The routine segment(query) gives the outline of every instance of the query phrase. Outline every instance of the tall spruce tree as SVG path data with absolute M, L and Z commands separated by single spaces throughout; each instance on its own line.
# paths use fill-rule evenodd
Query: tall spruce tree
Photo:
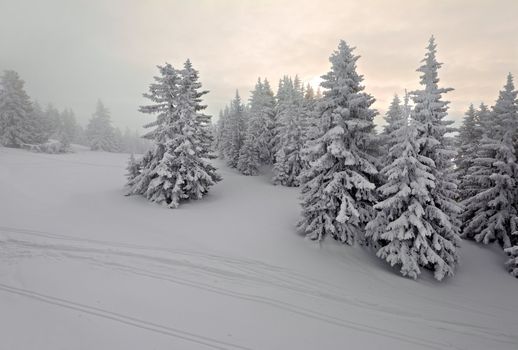
M 20 147 L 24 144 L 29 144 L 38 141 L 38 136 L 37 124 L 33 110 L 32 104 L 29 97 L 24 89 L 24 81 L 21 80 L 17 72 L 10 70 L 6 70 L 0 79 L 0 144 L 5 146 L 14 147 Z
M 201 97 L 208 92 L 198 90 L 202 87 L 197 80 L 197 74 L 192 74 L 192 67 L 187 60 L 183 70 L 177 70 L 169 64 L 159 66 L 160 76 L 155 77 L 155 83 L 151 84 L 148 93 L 143 95 L 154 103 L 139 108 L 142 113 L 157 115 L 156 121 L 147 125 L 155 129 L 147 135 L 155 141 L 155 147 L 145 155 L 140 163 L 140 172 L 133 179 L 129 178 L 128 186 L 128 194 L 141 194 L 151 201 L 173 208 L 179 207 L 180 201 L 188 199 L 199 199 L 208 192 L 210 187 L 220 180 L 215 168 L 209 162 L 207 148 L 207 138 L 205 126 L 200 120 L 205 120 L 205 116 L 199 112 L 205 107 L 201 104 Z
M 111 120 L 109 111 L 100 100 L 97 103 L 96 109 L 86 128 L 86 133 L 89 143 L 91 149 L 101 151 L 114 152 L 118 151 L 117 143 L 115 139 L 115 130 L 111 124 Z
M 451 264 L 440 256 L 438 247 L 447 246 L 451 249 L 452 244 L 446 241 L 435 232 L 431 218 L 427 213 L 436 210 L 432 200 L 432 192 L 435 186 L 436 179 L 432 173 L 434 162 L 429 158 L 420 154 L 420 145 L 417 140 L 418 134 L 417 121 L 412 121 L 410 126 L 403 125 L 391 132 L 394 144 L 390 149 L 388 157 L 392 162 L 380 171 L 386 181 L 378 190 L 380 202 L 374 206 L 377 212 L 375 219 L 366 224 L 367 236 L 377 250 L 377 256 L 385 260 L 393 266 L 398 265 L 403 276 L 407 276 L 415 279 L 421 272 L 421 267 L 430 268 L 435 271 L 435 276 L 439 281 L 446 275 L 453 275 L 453 269 Z
M 510 130 L 514 130 L 511 136 L 514 147 L 515 154 L 518 154 L 518 105 L 517 98 L 518 92 L 515 88 L 512 74 L 508 73 L 507 80 L 504 89 L 500 91 L 499 96 L 492 110 L 494 124 L 496 125 L 492 128 L 494 131 L 493 139 L 502 138 L 505 133 Z
M 269 163 L 271 158 L 269 146 L 271 138 L 271 131 L 269 125 L 271 118 L 271 92 L 266 79 L 263 83 L 259 77 L 254 89 L 251 94 L 250 101 L 250 106 L 248 124 L 245 138 L 243 146 L 240 151 L 240 156 L 238 164 L 238 170 L 245 175 L 257 175 L 260 165 Z
M 216 123 L 215 130 L 214 147 L 217 152 L 219 158 L 224 159 L 224 155 L 225 133 L 225 127 L 226 120 L 228 116 L 228 108 L 226 111 L 220 110 L 217 122 Z
M 183 80 L 185 92 L 185 103 L 190 104 L 196 113 L 197 130 L 199 131 L 200 144 L 196 147 L 199 147 L 200 156 L 203 158 L 213 159 L 215 156 L 212 150 L 212 146 L 214 141 L 212 129 L 211 116 L 201 112 L 207 108 L 207 106 L 202 104 L 202 97 L 209 92 L 205 90 L 198 91 L 203 87 L 199 79 L 199 72 L 193 68 L 191 61 L 189 59 L 185 62 L 181 73 Z
M 462 216 L 463 222 L 463 236 L 486 244 L 497 240 L 506 249 L 513 245 L 513 234 L 518 228 L 518 166 L 516 162 L 516 157 L 514 139 L 517 128 L 517 96 L 511 76 L 509 74 L 506 84 L 500 94 L 491 112 L 490 121 L 488 116 L 481 116 L 485 132 L 473 162 L 465 177 L 465 182 L 470 186 L 471 196 L 464 200 L 465 211 Z
M 473 105 L 471 104 L 464 118 L 457 137 L 458 148 L 457 156 L 455 159 L 457 175 L 460 181 L 459 190 L 459 197 L 461 201 L 469 197 L 472 193 L 471 186 L 465 178 L 476 156 L 482 137 L 482 129 L 480 126 L 479 116 Z
M 512 247 L 508 248 L 504 251 L 509 255 L 509 259 L 505 264 L 510 274 L 515 277 L 518 278 L 518 242 Z M 516 234 L 514 235 L 518 235 L 518 231 L 514 233 Z
M 512 246 L 511 235 L 518 230 L 518 165 L 516 161 L 512 139 L 513 130 L 506 132 L 502 140 L 497 142 L 486 137 L 480 147 L 486 152 L 485 157 L 474 159 L 474 166 L 470 169 L 474 172 L 467 179 L 477 180 L 482 190 L 464 201 L 467 210 L 464 214 L 465 224 L 463 232 L 464 236 L 486 244 L 497 240 L 505 249 Z
M 45 112 L 43 110 L 41 106 L 37 101 L 32 104 L 33 108 L 33 116 L 35 123 L 36 127 L 35 128 L 37 132 L 36 133 L 34 141 L 35 143 L 40 144 L 46 143 L 51 135 L 51 133 L 48 122 L 46 118 Z
M 231 101 L 228 116 L 225 125 L 226 132 L 225 133 L 225 144 L 224 146 L 225 158 L 229 167 L 234 168 L 238 167 L 240 153 L 245 140 L 247 123 L 246 124 L 245 107 L 241 102 L 241 98 L 237 90 L 233 100 Z
M 274 112 L 271 119 L 271 139 L 270 143 L 271 157 L 271 163 L 275 165 L 277 152 L 279 151 L 281 140 L 280 131 L 282 127 L 282 116 L 291 103 L 293 92 L 293 80 L 289 76 L 285 75 L 279 80 L 277 92 L 275 96 L 275 103 Z
M 327 234 L 345 243 L 352 244 L 355 239 L 364 242 L 364 226 L 372 219 L 375 200 L 375 186 L 371 179 L 377 172 L 374 156 L 369 151 L 376 138 L 373 119 L 377 112 L 370 107 L 374 101 L 373 97 L 363 91 L 363 77 L 356 72 L 356 62 L 360 56 L 353 55 L 353 49 L 347 45 L 345 41 L 340 41 L 338 48 L 330 57 L 331 69 L 323 78 L 322 86 L 325 90 L 318 105 L 319 131 L 320 136 L 308 142 L 304 155 L 311 166 L 301 174 L 302 210 L 302 217 L 298 225 L 300 231 L 312 239 L 321 241 Z
M 293 81 L 287 77 L 283 86 L 283 98 L 278 102 L 283 104 L 278 114 L 277 149 L 273 171 L 273 183 L 288 186 L 298 186 L 300 182 L 298 178 L 303 168 L 302 149 L 304 145 L 306 129 L 303 106 L 304 100 L 304 92 L 299 78 L 295 77 Z
M 275 128 L 277 124 L 276 103 L 275 95 L 272 89 L 268 80 L 264 78 L 263 83 L 263 95 L 262 108 L 263 112 L 266 116 L 267 124 L 267 128 L 268 132 L 265 138 L 268 140 L 268 154 L 261 155 L 261 159 L 268 157 L 264 162 L 268 164 L 273 164 L 275 155 L 272 147 L 275 143 Z
M 488 135 L 490 134 L 492 116 L 491 112 L 487 105 L 483 103 L 481 103 L 477 111 L 476 110 L 478 123 L 476 124 L 479 130 L 477 132 L 481 137 L 485 134 Z
M 460 179 L 459 192 L 459 197 L 463 206 L 463 210 L 460 216 L 461 222 L 461 231 L 463 237 L 468 237 L 467 232 L 464 230 L 477 211 L 477 206 L 468 205 L 467 200 L 472 197 L 488 188 L 489 184 L 489 177 L 492 172 L 491 159 L 495 156 L 491 147 L 482 146 L 494 143 L 489 135 L 493 134 L 492 129 L 494 125 L 491 122 L 491 113 L 485 104 L 481 103 L 478 110 L 476 110 L 476 117 L 477 121 L 473 134 L 479 136 L 479 140 L 474 149 L 470 159 L 466 159 L 469 167 L 462 175 Z
M 303 117 L 305 128 L 304 140 L 306 141 L 313 138 L 312 135 L 317 137 L 318 131 L 318 119 L 315 114 L 316 106 L 318 100 L 316 96 L 315 92 L 313 88 L 310 84 L 307 84 L 304 94 L 303 103 L 302 101 L 303 109 Z
M 460 242 L 459 233 L 460 224 L 458 219 L 461 209 L 455 200 L 457 196 L 457 186 L 454 174 L 453 160 L 455 156 L 452 138 L 446 135 L 455 130 L 450 126 L 454 121 L 445 120 L 449 102 L 443 101 L 442 95 L 452 90 L 451 88 L 442 88 L 438 86 L 439 81 L 438 70 L 442 65 L 436 61 L 436 45 L 433 35 L 429 41 L 425 57 L 417 71 L 421 73 L 420 82 L 422 89 L 413 92 L 414 107 L 411 118 L 416 121 L 417 133 L 417 141 L 420 147 L 419 155 L 432 161 L 433 165 L 430 170 L 435 179 L 434 187 L 429 191 L 433 205 L 428 206 L 424 214 L 424 218 L 430 225 L 433 248 L 442 262 L 431 263 L 429 267 L 435 271 L 435 276 L 439 279 L 446 275 L 452 275 L 458 260 L 457 248 Z
M 395 94 L 384 118 L 386 123 L 383 130 L 383 135 L 389 135 L 396 130 L 402 127 L 407 121 L 405 118 L 404 108 L 398 95 Z
M 58 133 L 58 139 L 62 145 L 62 151 L 68 151 L 72 142 L 76 139 L 77 127 L 77 123 L 73 111 L 70 109 L 66 109 L 60 114 L 61 120 L 60 127 Z
M 384 118 L 386 123 L 381 134 L 380 140 L 382 145 L 381 149 L 381 153 L 383 157 L 382 163 L 386 165 L 391 163 L 394 159 L 387 157 L 389 153 L 390 148 L 396 143 L 394 132 L 398 130 L 402 127 L 408 123 L 408 117 L 405 112 L 404 107 L 401 103 L 399 96 L 395 94 Z

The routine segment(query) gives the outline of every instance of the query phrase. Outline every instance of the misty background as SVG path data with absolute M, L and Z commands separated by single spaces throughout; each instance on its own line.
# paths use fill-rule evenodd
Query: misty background
M 136 110 L 143 101 L 142 95 L 157 72 L 156 65 L 168 62 L 177 67 L 189 57 L 200 74 L 204 87 L 210 91 L 205 100 L 209 113 L 215 116 L 232 97 L 237 88 L 246 100 L 258 76 L 268 78 L 275 90 L 280 76 L 298 74 L 303 81 L 317 86 L 321 75 L 329 69 L 328 57 L 342 38 L 357 48 L 356 53 L 362 56 L 358 63 L 358 71 L 365 76 L 366 90 L 378 100 L 374 106 L 384 113 L 394 93 L 402 94 L 405 88 L 411 90 L 417 87 L 418 75 L 415 71 L 424 53 L 427 40 L 434 33 L 438 43 L 438 58 L 444 65 L 441 74 L 442 85 L 455 88 L 445 99 L 452 101 L 449 117 L 459 121 L 470 103 L 494 102 L 508 72 L 518 74 L 518 0 L 486 1 L 482 0 L 432 1 L 350 1 L 336 0 L 316 2 L 304 0 L 258 1 L 217 0 L 175 1 L 81 1 L 50 0 L 44 1 L 0 0 L 0 70 L 13 69 L 25 80 L 27 93 L 44 106 L 50 102 L 60 109 L 68 107 L 73 109 L 79 122 L 85 125 L 95 109 L 97 99 L 101 98 L 110 110 L 115 127 L 138 129 L 149 120 Z

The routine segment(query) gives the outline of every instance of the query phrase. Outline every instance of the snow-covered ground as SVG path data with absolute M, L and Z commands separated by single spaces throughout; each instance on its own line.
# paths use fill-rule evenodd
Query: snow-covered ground
M 80 151 L 74 154 L 52 155 L 0 148 L 0 350 L 105 349 L 397 349 L 518 349 L 518 281 L 504 271 L 505 256 L 497 247 L 486 248 L 464 241 L 461 251 L 462 259 L 455 278 L 439 283 L 425 273 L 419 281 L 405 279 L 364 250 L 327 241 L 320 245 L 303 239 L 295 233 L 294 226 L 298 218 L 298 190 L 272 186 L 267 177 L 247 177 L 239 175 L 218 162 L 223 179 L 204 200 L 184 204 L 177 210 L 163 208 L 138 197 L 124 197 L 122 188 L 127 155 Z

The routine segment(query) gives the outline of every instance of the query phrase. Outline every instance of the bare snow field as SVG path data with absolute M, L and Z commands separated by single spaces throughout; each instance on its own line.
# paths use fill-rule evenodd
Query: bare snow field
M 461 245 L 461 261 L 454 278 L 438 283 L 426 272 L 417 281 L 406 279 L 364 250 L 338 244 L 329 239 L 320 244 L 303 239 L 294 229 L 299 216 L 298 189 L 271 186 L 268 177 L 245 177 L 217 162 L 223 178 L 204 199 L 172 211 L 137 197 L 122 196 L 127 155 L 85 151 L 76 148 L 77 153 L 61 155 L 38 154 L 0 147 L 0 350 L 107 349 L 384 349 L 518 349 L 518 281 L 510 276 L 502 266 L 506 258 L 499 248 L 490 249 L 465 241 Z

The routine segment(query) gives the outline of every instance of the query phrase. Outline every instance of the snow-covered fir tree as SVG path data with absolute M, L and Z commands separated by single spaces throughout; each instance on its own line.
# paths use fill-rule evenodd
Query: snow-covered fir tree
M 511 236 L 518 228 L 518 169 L 512 141 L 512 131 L 508 131 L 500 142 L 495 143 L 492 139 L 485 138 L 480 148 L 486 151 L 487 157 L 475 159 L 473 169 L 474 173 L 468 176 L 478 180 L 479 187 L 486 188 L 464 201 L 466 211 L 463 216 L 466 220 L 463 232 L 464 236 L 486 244 L 497 240 L 505 249 L 512 246 Z
M 269 157 L 263 161 L 268 164 L 273 164 L 275 155 L 272 147 L 275 143 L 275 128 L 277 124 L 276 100 L 275 95 L 268 80 L 264 78 L 263 85 L 263 97 L 261 105 L 261 109 L 266 116 L 268 132 L 265 138 L 268 140 L 268 154 L 262 154 L 261 159 Z
M 510 274 L 515 277 L 518 278 L 518 243 L 512 247 L 508 248 L 504 251 L 509 255 L 509 259 L 506 263 L 505 265 Z
M 303 118 L 306 129 L 306 132 L 304 136 L 306 141 L 312 138 L 311 135 L 317 136 L 318 132 L 318 119 L 315 114 L 316 106 L 318 100 L 314 91 L 313 87 L 309 84 L 307 84 L 304 92 L 303 105 Z
M 115 130 L 111 124 L 110 114 L 109 111 L 100 100 L 97 103 L 96 109 L 86 128 L 86 133 L 91 150 L 96 150 L 112 152 L 118 151 L 118 146 L 115 137 Z
M 303 108 L 304 98 L 304 94 L 301 83 L 297 76 L 292 82 L 291 78 L 285 77 L 282 87 L 282 91 L 278 92 L 280 96 L 279 101 L 278 123 L 276 135 L 278 139 L 276 146 L 277 148 L 273 173 L 273 183 L 288 186 L 298 186 L 299 182 L 298 178 L 303 168 L 302 151 L 305 139 L 306 127 Z
M 229 167 L 234 168 L 238 167 L 240 153 L 244 143 L 246 132 L 247 123 L 246 122 L 245 107 L 242 103 L 238 91 L 236 91 L 235 97 L 231 102 L 227 118 L 226 119 L 225 127 L 224 146 L 223 144 L 225 158 Z
M 215 134 L 214 147 L 218 154 L 219 158 L 224 159 L 225 155 L 226 137 L 226 122 L 228 118 L 228 106 L 226 106 L 224 110 L 220 110 L 217 122 L 216 121 Z
M 191 97 L 185 102 L 191 104 L 196 113 L 197 130 L 199 131 L 200 142 L 199 146 L 200 157 L 211 159 L 215 158 L 212 148 L 214 140 L 212 129 L 211 116 L 201 112 L 207 108 L 207 106 L 202 104 L 202 97 L 209 92 L 205 90 L 198 91 L 203 87 L 199 79 L 199 72 L 195 69 L 194 69 L 189 59 L 184 64 L 181 74 L 183 78 L 185 93 Z
M 457 156 L 455 159 L 457 175 L 460 181 L 459 188 L 459 197 L 461 201 L 469 197 L 472 193 L 471 186 L 465 178 L 476 156 L 482 137 L 482 130 L 478 118 L 478 114 L 473 105 L 471 104 L 464 118 L 457 137 L 458 148 Z
M 426 214 L 437 210 L 433 204 L 431 191 L 435 188 L 436 178 L 431 174 L 435 164 L 431 159 L 420 154 L 420 145 L 417 140 L 418 134 L 417 121 L 413 121 L 407 126 L 403 125 L 391 132 L 394 144 L 390 149 L 388 157 L 394 161 L 381 170 L 382 176 L 387 180 L 378 190 L 380 201 L 375 206 L 377 213 L 375 219 L 368 223 L 366 229 L 368 238 L 377 250 L 377 256 L 385 260 L 393 266 L 397 265 L 402 275 L 416 279 L 421 272 L 421 266 L 435 271 L 435 277 L 440 280 L 446 275 L 453 275 L 453 267 L 448 261 L 444 261 L 440 254 L 440 249 L 454 249 L 454 244 L 437 233 L 433 226 L 433 217 Z
M 486 104 L 482 103 L 481 103 L 478 109 L 476 110 L 478 123 L 476 125 L 479 129 L 477 132 L 480 136 L 481 139 L 484 134 L 489 135 L 491 127 L 492 114 L 490 110 Z
M 466 207 L 464 201 L 488 188 L 489 184 L 489 177 L 492 172 L 490 160 L 494 157 L 494 151 L 490 148 L 481 146 L 494 143 L 488 135 L 492 134 L 492 129 L 494 125 L 491 122 L 491 114 L 487 106 L 483 103 L 481 103 L 478 110 L 475 110 L 477 123 L 475 123 L 475 129 L 473 132 L 479 139 L 474 148 L 469 150 L 471 154 L 470 158 L 466 158 L 466 164 L 459 164 L 457 169 L 462 169 L 462 167 L 467 165 L 468 169 L 464 170 L 460 176 L 459 193 L 459 198 L 463 207 L 463 211 L 460 216 L 461 220 L 461 232 L 465 232 L 464 228 L 473 216 L 477 209 L 472 206 Z M 458 156 L 455 161 L 459 162 L 460 157 Z
M 284 113 L 284 109 L 289 106 L 293 88 L 293 81 L 289 76 L 285 75 L 279 81 L 276 95 L 275 96 L 275 105 L 273 114 L 271 120 L 270 129 L 271 127 L 271 138 L 269 147 L 271 152 L 271 162 L 273 165 L 276 161 L 276 154 L 279 150 L 279 146 L 281 141 L 281 138 L 279 134 L 280 128 L 282 127 L 281 120 L 280 116 Z
M 32 104 L 33 108 L 32 111 L 35 122 L 37 133 L 34 142 L 37 144 L 42 144 L 48 141 L 49 137 L 51 136 L 51 132 L 47 120 L 46 115 L 41 106 L 37 101 Z
M 153 103 L 139 108 L 142 113 L 156 114 L 156 121 L 146 125 L 155 129 L 146 135 L 155 141 L 155 147 L 144 155 L 143 159 L 139 162 L 140 172 L 135 178 L 129 180 L 127 186 L 129 195 L 134 194 L 142 195 L 151 201 L 173 208 L 177 208 L 182 200 L 202 198 L 216 182 L 221 179 L 208 158 L 207 143 L 205 125 L 199 121 L 206 119 L 200 112 L 204 107 L 201 103 L 201 97 L 208 92 L 202 91 L 196 75 L 191 74 L 190 62 L 187 60 L 183 70 L 177 70 L 169 64 L 158 66 L 161 75 L 154 78 L 156 83 L 151 84 L 148 93 L 143 95 Z
M 518 166 L 516 160 L 515 147 L 513 138 L 516 134 L 517 127 L 515 118 L 517 109 L 516 92 L 510 75 L 506 84 L 500 94 L 491 114 L 491 123 L 486 124 L 487 128 L 472 164 L 464 178 L 471 191 L 471 196 L 464 200 L 465 211 L 462 216 L 463 222 L 463 236 L 486 244 L 497 240 L 506 249 L 513 245 L 513 234 L 518 228 Z
M 404 111 L 403 106 L 399 97 L 397 94 L 395 94 L 388 109 L 384 119 L 386 123 L 383 130 L 383 135 L 390 135 L 396 130 L 400 128 L 406 124 L 407 120 L 405 119 L 405 115 Z
M 382 164 L 390 164 L 393 160 L 386 156 L 389 152 L 390 148 L 395 144 L 395 135 L 393 135 L 394 132 L 403 126 L 408 122 L 408 119 L 404 109 L 405 108 L 401 103 L 399 96 L 395 94 L 389 107 L 384 118 L 386 123 L 381 134 L 380 140 L 381 144 Z
M 375 186 L 370 179 L 377 174 L 374 157 L 370 152 L 371 146 L 376 140 L 373 119 L 377 112 L 371 108 L 375 98 L 364 92 L 363 77 L 356 72 L 356 62 L 360 56 L 353 55 L 353 49 L 348 46 L 345 41 L 341 41 L 337 50 L 330 57 L 331 69 L 323 78 L 322 86 L 325 90 L 318 106 L 319 129 L 320 137 L 308 142 L 305 157 L 311 166 L 301 174 L 302 210 L 302 218 L 298 225 L 299 229 L 311 239 L 320 240 L 329 235 L 338 240 L 350 244 L 356 239 L 363 243 L 365 225 L 372 219 L 375 200 Z
M 458 261 L 458 255 L 457 248 L 460 242 L 459 233 L 460 224 L 458 218 L 462 208 L 456 203 L 457 193 L 457 186 L 454 174 L 453 160 L 455 156 L 453 141 L 447 134 L 455 130 L 450 126 L 454 121 L 445 120 L 449 102 L 443 100 L 442 95 L 453 89 L 439 87 L 438 69 L 443 65 L 436 60 L 436 45 L 433 35 L 429 41 L 423 63 L 419 68 L 421 89 L 413 92 L 414 107 L 411 118 L 416 121 L 417 135 L 417 141 L 420 147 L 419 155 L 430 160 L 433 164 L 430 168 L 430 172 L 435 177 L 434 187 L 430 190 L 431 204 L 424 213 L 424 218 L 430 225 L 431 235 L 433 239 L 433 247 L 438 256 L 438 260 L 429 267 L 434 270 L 435 277 L 439 279 L 446 275 L 453 275 L 454 269 Z
M 65 152 L 69 150 L 71 144 L 76 138 L 76 134 L 78 129 L 76 120 L 73 111 L 70 109 L 65 109 L 61 114 L 61 121 L 60 126 L 58 132 L 58 139 L 62 145 L 62 151 Z
M 491 137 L 495 139 L 501 138 L 510 129 L 514 130 L 512 136 L 511 134 L 513 145 L 514 143 L 515 154 L 518 154 L 518 105 L 517 98 L 518 92 L 515 88 L 512 74 L 508 73 L 507 80 L 504 89 L 500 91 L 499 96 L 492 110 L 493 120 L 496 124 L 492 129 L 494 133 Z
M 245 139 L 243 146 L 240 151 L 240 156 L 238 164 L 238 170 L 245 175 L 257 175 L 260 165 L 269 163 L 271 158 L 270 151 L 271 133 L 271 129 L 269 125 L 271 121 L 271 115 L 273 107 L 273 96 L 266 79 L 263 83 L 259 78 L 254 89 L 251 93 L 249 116 Z
M 46 130 L 48 131 L 49 137 L 55 139 L 57 138 L 61 122 L 61 116 L 59 111 L 53 104 L 49 103 L 46 108 L 44 113 L 46 126 Z
M 257 147 L 255 147 L 259 142 L 257 135 L 252 131 L 254 130 L 249 130 L 246 134 L 244 142 L 242 147 L 241 147 L 238 161 L 237 168 L 242 174 L 247 175 L 257 175 L 259 171 L 259 167 L 261 166 L 260 153 Z M 257 120 L 250 119 L 248 129 L 257 127 Z
M 140 169 L 141 165 L 139 161 L 136 160 L 134 155 L 135 154 L 131 153 L 126 169 L 127 171 L 126 176 L 128 183 L 132 183 L 135 179 L 140 173 Z
M 0 144 L 5 146 L 14 147 L 20 147 L 24 144 L 30 144 L 38 141 L 39 135 L 37 121 L 34 116 L 32 104 L 29 97 L 24 89 L 24 81 L 21 80 L 17 72 L 10 70 L 5 71 L 0 79 Z

